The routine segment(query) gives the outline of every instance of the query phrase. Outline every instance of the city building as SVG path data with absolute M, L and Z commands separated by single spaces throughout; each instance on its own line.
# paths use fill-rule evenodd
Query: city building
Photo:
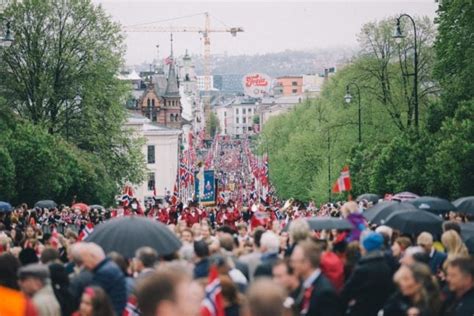
M 303 94 L 303 76 L 284 76 L 277 78 L 274 87 L 274 96 L 298 96 Z
M 207 90 L 206 89 L 206 78 L 208 78 L 210 85 L 210 89 L 213 90 L 214 88 L 214 81 L 213 76 L 209 76 L 199 75 L 200 76 L 196 76 L 198 90 L 203 91 Z
M 262 99 L 261 103 L 256 113 L 259 117 L 260 131 L 268 120 L 272 117 L 283 114 L 289 111 L 297 105 L 303 102 L 303 96 L 282 96 L 280 97 L 266 98 Z
M 221 75 L 215 75 L 213 76 L 214 88 L 222 92 L 227 93 L 241 94 L 244 90 L 242 83 L 242 78 L 245 76 L 242 74 L 225 74 Z
M 181 128 L 182 120 L 182 113 L 181 98 L 179 90 L 179 85 L 174 62 L 169 63 L 169 69 L 167 78 L 160 74 L 150 76 L 150 81 L 138 102 L 141 113 L 152 121 L 164 126 L 174 128 Z
M 257 114 L 257 109 L 259 105 L 259 100 L 254 98 L 244 97 L 235 97 L 229 102 L 224 102 L 212 108 L 219 120 L 222 135 L 238 136 L 248 134 L 253 134 L 255 125 L 254 122 L 254 118 Z
M 165 196 L 167 191 L 172 191 L 176 177 L 178 165 L 178 153 L 180 136 L 182 132 L 181 130 L 167 127 L 160 125 L 141 115 L 134 111 L 130 111 L 124 127 L 129 131 L 129 134 L 132 139 L 144 139 L 145 141 L 142 147 L 142 152 L 146 160 L 146 165 L 147 169 L 146 178 L 144 182 L 134 187 L 136 196 L 142 201 L 152 198 L 156 191 L 156 197 L 161 197 Z

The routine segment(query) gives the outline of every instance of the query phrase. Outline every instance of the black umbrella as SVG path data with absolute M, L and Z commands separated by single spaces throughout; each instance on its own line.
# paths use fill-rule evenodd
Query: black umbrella
M 373 204 L 377 204 L 380 199 L 380 196 L 376 194 L 367 193 L 365 194 L 359 195 L 356 199 L 357 202 L 359 202 L 363 200 L 365 200 L 369 202 L 372 202 Z
M 133 258 L 137 249 L 144 246 L 148 246 L 155 249 L 161 255 L 168 255 L 176 251 L 181 247 L 181 243 L 174 233 L 162 223 L 145 217 L 131 216 L 115 218 L 106 221 L 98 225 L 86 239 L 87 242 L 95 242 L 103 248 L 106 253 L 116 251 L 128 258 Z
M 35 203 L 35 207 L 40 208 L 44 208 L 51 209 L 56 207 L 58 205 L 52 200 L 42 200 Z
M 443 199 L 436 197 L 424 196 L 419 198 L 418 198 L 409 202 L 416 206 L 418 208 L 422 210 L 428 211 L 435 214 L 440 214 L 455 210 L 457 209 L 452 203 L 445 199 Z
M 463 197 L 456 200 L 453 203 L 459 213 L 474 214 L 474 196 L 470 196 L 468 197 Z
M 322 230 L 331 229 L 344 230 L 353 229 L 352 225 L 347 219 L 330 217 L 328 216 L 324 216 L 326 217 L 314 217 L 310 218 L 307 220 L 309 225 L 312 230 Z
M 414 205 L 406 202 L 386 201 L 388 202 L 383 202 L 376 205 L 364 211 L 363 215 L 370 223 L 378 225 L 383 225 L 388 217 L 393 213 L 397 211 L 419 211 Z
M 0 201 L 0 213 L 7 213 L 12 211 L 12 207 L 10 203 L 6 202 Z
M 418 234 L 425 231 L 435 235 L 441 234 L 442 230 L 442 224 L 443 220 L 438 216 L 428 212 L 424 212 L 408 210 L 406 211 L 397 211 L 393 213 L 386 219 L 384 224 L 395 229 L 399 230 L 403 233 L 408 234 Z

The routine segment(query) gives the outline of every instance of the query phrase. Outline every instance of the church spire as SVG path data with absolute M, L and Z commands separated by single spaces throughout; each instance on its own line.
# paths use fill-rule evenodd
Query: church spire
M 175 63 L 173 53 L 173 35 L 172 33 L 170 37 L 171 45 L 171 49 L 169 69 L 167 81 L 167 85 L 164 96 L 167 97 L 174 97 L 179 96 L 179 89 L 175 67 Z

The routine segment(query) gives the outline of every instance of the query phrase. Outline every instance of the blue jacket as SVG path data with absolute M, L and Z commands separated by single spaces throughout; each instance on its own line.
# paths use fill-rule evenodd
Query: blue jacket
M 438 272 L 442 267 L 447 257 L 446 253 L 440 252 L 436 251 L 438 250 L 434 250 L 433 255 L 430 255 L 430 258 L 429 265 L 431 269 L 432 273 L 436 275 Z
M 115 311 L 116 315 L 121 315 L 126 305 L 127 299 L 127 293 L 125 276 L 117 264 L 110 259 L 106 258 L 96 266 L 92 272 L 93 272 L 92 284 L 99 286 L 107 293 Z

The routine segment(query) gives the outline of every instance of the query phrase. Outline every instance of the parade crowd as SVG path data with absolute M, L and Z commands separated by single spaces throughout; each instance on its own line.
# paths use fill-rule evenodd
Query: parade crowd
M 246 207 L 239 207 L 229 200 L 217 207 L 204 208 L 192 203 L 175 207 L 166 204 L 150 207 L 138 214 L 134 211 L 120 215 L 104 209 L 72 209 L 65 206 L 30 209 L 24 204 L 9 212 L 0 212 L 0 315 L 160 315 L 213 315 L 230 316 L 327 315 L 396 316 L 474 315 L 474 261 L 461 237 L 461 217 L 455 217 L 443 223 L 443 233 L 437 236 L 424 231 L 417 235 L 403 234 L 385 225 L 373 226 L 361 216 L 368 205 L 364 202 L 328 203 L 317 208 L 312 205 L 284 206 L 275 202 L 271 207 L 255 203 Z M 182 246 L 173 254 L 162 255 L 150 247 L 139 247 L 131 258 L 117 252 L 107 253 L 97 243 L 87 242 L 88 230 L 113 216 L 147 216 L 163 223 L 181 240 Z M 353 229 L 314 230 L 310 228 L 307 218 L 324 216 L 349 219 Z

